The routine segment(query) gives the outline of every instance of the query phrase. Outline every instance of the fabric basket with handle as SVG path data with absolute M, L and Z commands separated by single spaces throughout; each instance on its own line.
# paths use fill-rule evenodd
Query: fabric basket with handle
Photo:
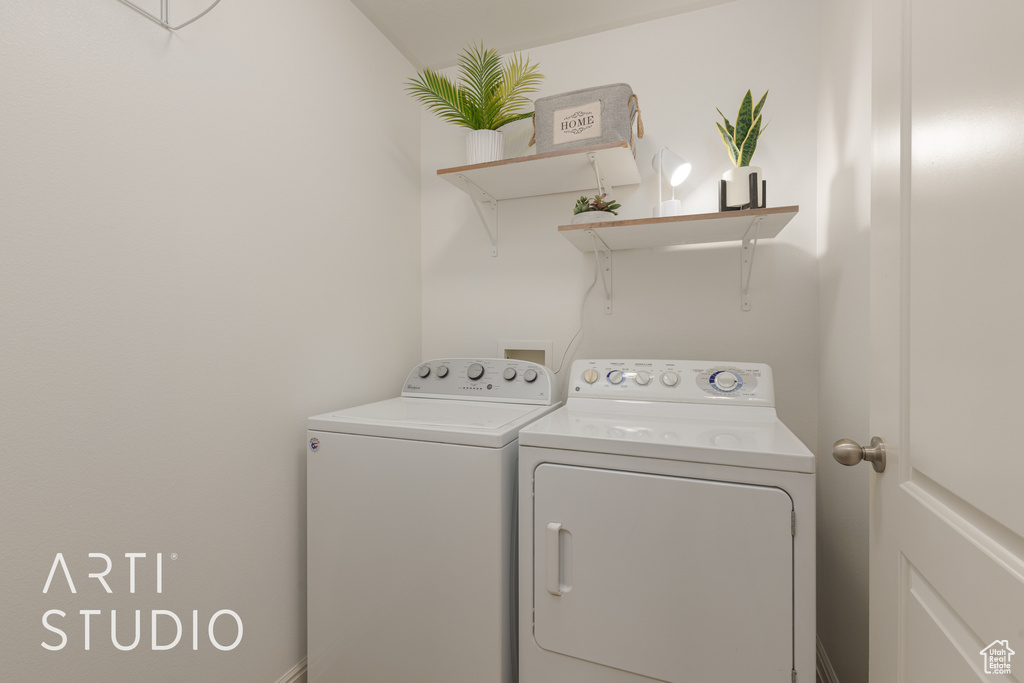
M 636 151 L 636 139 L 643 137 L 644 131 L 637 98 L 628 84 L 620 83 L 583 89 L 540 98 L 535 101 L 534 124 L 534 139 L 538 154 L 612 142 L 627 142 L 635 157 Z M 636 137 L 632 132 L 636 121 Z

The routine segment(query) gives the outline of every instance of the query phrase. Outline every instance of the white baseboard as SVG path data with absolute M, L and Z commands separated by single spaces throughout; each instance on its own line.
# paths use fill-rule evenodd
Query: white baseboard
M 307 665 L 307 659 L 304 658 L 278 680 L 277 683 L 306 683 Z
M 834 670 L 832 666 L 822 643 L 820 639 L 816 639 L 816 672 L 818 683 L 839 683 Z

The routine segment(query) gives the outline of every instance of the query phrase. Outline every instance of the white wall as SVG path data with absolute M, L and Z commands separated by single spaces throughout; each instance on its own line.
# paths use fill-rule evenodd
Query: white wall
M 647 134 L 638 147 L 642 184 L 614 189 L 625 219 L 648 216 L 657 200 L 656 176 L 649 162 L 662 144 L 691 159 L 695 167 L 681 194 L 687 214 L 717 211 L 717 181 L 730 164 L 715 127 L 718 106 L 732 117 L 748 87 L 758 95 L 771 88 L 764 113 L 770 122 L 754 158 L 765 170 L 770 205 L 800 204 L 801 211 L 779 237 L 759 244 L 753 271 L 752 312 L 740 311 L 740 245 L 736 243 L 699 249 L 623 251 L 614 254 L 614 313 L 606 317 L 600 283 L 587 301 L 579 357 L 621 356 L 763 361 L 775 370 L 780 415 L 811 448 L 817 441 L 817 330 L 815 200 L 816 53 L 817 5 L 813 0 L 740 0 L 726 5 L 529 50 L 527 54 L 547 76 L 540 96 L 615 82 L 628 82 L 638 95 Z M 464 164 L 463 132 L 423 114 L 423 356 L 496 354 L 498 339 L 550 340 L 554 343 L 555 367 L 579 324 L 580 301 L 593 277 L 593 255 L 581 253 L 556 233 L 556 225 L 568 223 L 577 193 L 504 201 L 499 206 L 499 256 L 491 258 L 486 236 L 467 196 L 435 176 L 436 169 Z M 723 27 L 749 26 L 753 21 L 764 38 L 738 49 Z M 512 133 L 512 144 L 530 136 L 528 122 Z
M 818 471 L 818 634 L 839 682 L 864 683 L 868 680 L 868 490 L 871 468 L 865 465 L 847 469 L 831 458 L 831 444 L 842 437 L 868 441 L 868 381 L 869 373 L 868 296 L 871 148 L 871 34 L 870 3 L 865 0 L 847 0 L 820 4 L 820 45 L 818 157 L 819 345 L 820 349 Z
M 174 36 L 113 0 L 0 3 L 0 327 L 0 605 L 0 680 L 275 681 L 305 656 L 305 494 L 304 417 L 393 394 L 420 353 L 419 112 L 400 86 L 410 66 L 348 1 L 228 2 Z M 234 651 L 221 652 L 209 644 L 205 624 L 219 609 L 234 609 L 244 621 L 244 639 Z M 182 642 L 170 652 L 151 652 L 150 611 L 171 609 L 185 622 Z M 134 652 L 118 652 L 110 642 L 110 611 L 117 610 L 120 643 L 132 643 L 136 610 L 142 610 L 142 641 Z M 51 621 L 69 636 L 65 649 L 49 653 L 40 644 L 61 642 L 40 623 L 49 608 L 68 613 Z M 48 594 L 41 591 L 57 552 L 67 560 L 78 593 L 72 595 L 60 569 Z M 88 553 L 105 553 L 113 559 L 109 595 L 89 573 L 103 572 L 104 562 Z M 231 619 L 220 619 L 217 638 L 227 646 L 236 636 Z M 136 593 L 130 593 L 127 553 L 147 553 L 136 563 Z M 93 609 L 90 652 L 85 652 L 82 610 Z M 199 651 L 192 652 L 191 610 L 200 612 Z M 162 594 L 156 594 L 156 553 L 163 553 Z M 160 622 L 161 645 L 175 636 L 172 620 Z M 177 0 L 170 7 L 183 13 L 197 3 Z

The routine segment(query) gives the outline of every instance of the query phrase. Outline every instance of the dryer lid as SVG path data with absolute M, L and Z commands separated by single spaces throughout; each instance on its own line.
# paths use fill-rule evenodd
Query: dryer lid
M 773 408 L 735 408 L 720 406 L 577 399 L 570 399 L 567 405 L 543 417 L 520 432 L 520 445 L 650 458 L 674 460 L 808 473 L 815 472 L 815 456 L 776 416 Z

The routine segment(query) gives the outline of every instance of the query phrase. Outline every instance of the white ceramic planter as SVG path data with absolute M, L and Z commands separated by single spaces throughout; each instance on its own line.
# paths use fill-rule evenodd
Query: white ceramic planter
M 762 168 L 753 166 L 735 167 L 725 172 L 722 177 L 726 182 L 726 205 L 730 207 L 740 207 L 750 202 L 749 181 L 749 176 L 755 173 L 759 195 L 761 186 Z
M 467 134 L 466 143 L 467 165 L 499 161 L 504 158 L 504 137 L 501 132 L 492 130 L 472 130 Z
M 608 211 L 588 211 L 572 215 L 571 224 L 577 224 L 610 221 L 619 219 L 617 215 Z

